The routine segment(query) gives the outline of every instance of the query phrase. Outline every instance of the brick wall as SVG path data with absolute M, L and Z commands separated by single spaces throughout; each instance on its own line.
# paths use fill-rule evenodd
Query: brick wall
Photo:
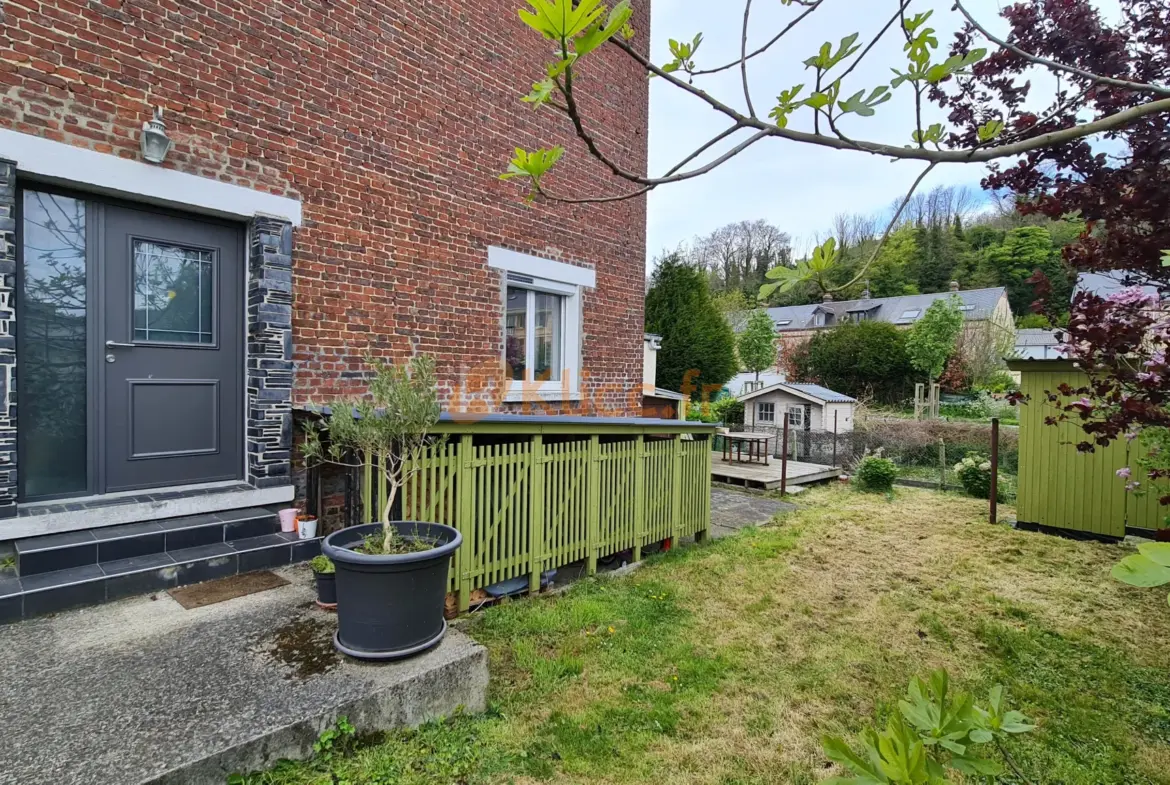
M 583 361 L 588 373 L 583 409 L 635 415 L 640 405 L 645 201 L 575 207 L 524 204 L 515 185 L 497 180 L 513 147 L 567 142 L 570 150 L 550 186 L 578 193 L 610 192 L 619 187 L 572 142 L 567 122 L 518 102 L 539 73 L 549 47 L 518 21 L 519 0 L 319 0 L 221 0 L 6 0 L 0 13 L 7 44 L 0 48 L 0 126 L 125 157 L 138 157 L 138 131 L 154 105 L 165 106 L 168 133 L 178 143 L 166 166 L 302 199 L 305 223 L 294 233 L 292 318 L 297 401 L 326 397 L 360 377 L 364 350 L 399 359 L 415 351 L 435 354 L 445 395 L 465 388 L 465 376 L 493 374 L 502 353 L 500 273 L 486 267 L 488 245 L 501 245 L 541 256 L 596 266 L 598 287 L 585 295 Z M 580 84 L 583 106 L 604 146 L 629 168 L 646 167 L 647 79 L 616 49 L 592 57 Z M 641 0 L 634 22 L 644 47 L 649 33 L 649 0 Z

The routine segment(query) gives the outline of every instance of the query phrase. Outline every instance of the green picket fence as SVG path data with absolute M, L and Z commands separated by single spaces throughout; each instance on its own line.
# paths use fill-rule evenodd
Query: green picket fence
M 456 593 L 460 610 L 467 610 L 471 591 L 523 575 L 535 591 L 541 572 L 584 559 L 589 573 L 595 573 L 598 559 L 630 549 L 634 560 L 640 559 L 642 546 L 689 535 L 704 539 L 710 528 L 710 450 L 707 436 L 673 431 L 657 434 L 640 427 L 632 436 L 610 427 L 605 435 L 537 432 L 484 441 L 473 433 L 456 433 L 429 449 L 403 492 L 402 519 L 444 523 L 460 530 L 464 540 L 453 561 L 448 589 Z M 364 520 L 376 520 L 388 494 L 384 477 L 367 463 L 363 471 L 362 500 Z

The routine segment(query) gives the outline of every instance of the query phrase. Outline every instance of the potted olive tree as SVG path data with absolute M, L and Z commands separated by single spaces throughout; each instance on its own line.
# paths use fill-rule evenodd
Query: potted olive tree
M 443 614 L 450 558 L 462 541 L 457 529 L 436 523 L 392 520 L 392 509 L 400 491 L 417 470 L 425 449 L 437 440 L 431 433 L 440 415 L 433 359 L 420 355 L 402 366 L 367 357 L 372 372 L 367 394 L 333 401 L 305 425 L 304 455 L 307 464 L 328 463 L 353 467 L 372 460 L 385 477 L 389 488 L 380 521 L 342 529 L 326 536 L 321 549 L 335 564 L 338 622 L 335 645 L 343 653 L 363 659 L 397 659 L 421 652 L 438 644 L 447 629 Z

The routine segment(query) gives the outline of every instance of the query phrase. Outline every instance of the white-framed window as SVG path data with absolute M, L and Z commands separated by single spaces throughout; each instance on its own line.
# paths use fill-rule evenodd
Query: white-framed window
M 507 387 L 505 401 L 521 401 L 533 395 L 545 400 L 580 400 L 582 299 L 583 289 L 595 287 L 595 274 L 592 269 L 545 259 L 494 246 L 489 248 L 489 266 L 504 271 L 503 293 L 503 362 Z
M 804 410 L 803 406 L 795 405 L 787 407 L 787 417 L 790 428 L 804 428 Z
M 824 312 L 817 312 L 814 317 L 814 325 L 817 327 L 822 327 L 826 325 L 826 316 Z
M 757 404 L 757 414 L 756 421 L 762 423 L 771 423 L 775 422 L 775 403 L 770 403 L 761 402 Z
M 905 320 L 910 320 L 915 319 L 919 317 L 921 313 L 921 309 L 910 309 L 906 310 L 901 314 L 900 319 Z

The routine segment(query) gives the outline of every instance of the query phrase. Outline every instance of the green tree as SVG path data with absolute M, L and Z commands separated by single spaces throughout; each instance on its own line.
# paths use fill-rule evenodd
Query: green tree
M 862 398 L 871 398 L 884 403 L 898 402 L 908 397 L 913 371 L 905 347 L 906 333 L 889 323 L 864 321 L 857 323 L 846 323 L 816 334 L 800 352 L 799 364 L 804 380 L 818 382 L 836 391 Z
M 684 263 L 676 253 L 663 258 L 653 273 L 645 307 L 646 331 L 662 336 L 662 349 L 658 352 L 656 385 L 669 390 L 683 390 L 684 382 L 696 385 L 721 387 L 738 371 L 734 335 L 730 326 L 713 301 L 705 274 L 693 266 Z
M 774 365 L 776 360 L 775 325 L 764 309 L 758 309 L 753 311 L 743 332 L 738 338 L 738 349 L 740 361 L 744 369 L 755 373 L 758 382 L 760 372 Z
M 913 368 L 927 375 L 930 383 L 941 375 L 949 358 L 955 350 L 958 337 L 963 328 L 963 316 L 959 308 L 961 303 L 957 297 L 951 296 L 934 302 L 908 332 L 906 338 L 906 351 Z
M 910 267 L 918 252 L 915 229 L 910 226 L 903 226 L 892 233 L 879 253 L 869 271 L 869 287 L 872 297 L 878 298 L 899 296 L 919 292 L 918 286 L 909 276 Z
M 1010 230 L 1006 233 L 1002 244 L 990 246 L 987 250 L 987 259 L 990 266 L 995 272 L 998 283 L 1006 288 L 1010 304 L 1015 315 L 1030 312 L 1035 295 L 1032 285 L 1027 282 L 1037 269 L 1046 268 L 1054 254 L 1051 237 L 1047 228 L 1039 226 L 1027 226 Z

